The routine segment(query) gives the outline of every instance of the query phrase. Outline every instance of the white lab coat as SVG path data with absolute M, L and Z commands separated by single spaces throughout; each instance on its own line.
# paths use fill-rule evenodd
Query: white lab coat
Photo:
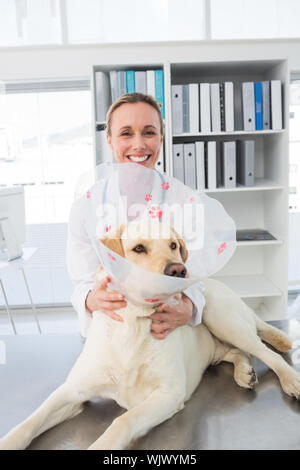
M 94 248 L 91 240 L 85 228 L 85 215 L 82 209 L 83 197 L 75 201 L 71 208 L 69 221 L 66 262 L 69 275 L 75 287 L 71 300 L 73 306 L 78 315 L 80 332 L 85 338 L 92 319 L 91 313 L 85 307 L 85 302 L 88 292 L 93 289 L 96 273 L 99 268 L 100 262 Z M 199 283 L 188 288 L 183 292 L 192 300 L 194 307 L 190 325 L 194 326 L 201 323 L 203 306 L 206 302 L 202 293 L 203 288 L 203 284 Z

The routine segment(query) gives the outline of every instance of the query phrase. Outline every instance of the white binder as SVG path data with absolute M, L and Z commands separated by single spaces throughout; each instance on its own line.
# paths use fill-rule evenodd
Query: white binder
M 184 149 L 183 144 L 173 144 L 172 148 L 173 152 L 173 176 L 178 179 L 184 183 Z
M 146 71 L 136 71 L 135 74 L 135 91 L 137 92 L 146 94 L 147 92 L 147 78 Z
M 126 82 L 126 72 L 124 71 L 119 71 L 118 74 L 119 93 L 119 96 L 125 95 L 127 91 Z
M 182 89 L 182 85 L 172 85 L 171 89 L 172 95 L 172 128 L 173 134 L 182 134 L 183 132 L 183 116 Z
M 263 81 L 262 84 L 262 89 L 263 109 L 263 129 L 266 130 L 271 128 L 270 123 L 270 82 L 268 81 Z
M 225 82 L 224 84 L 225 106 L 225 131 L 232 132 L 234 131 L 234 99 L 233 82 Z
M 188 144 L 184 144 L 184 180 L 185 184 L 193 189 L 196 189 L 196 172 L 195 151 L 195 145 L 194 143 L 190 143 Z
M 110 77 L 111 93 L 112 103 L 113 103 L 118 99 L 120 95 L 119 91 L 119 87 L 117 71 L 110 71 Z
M 225 188 L 231 188 L 236 187 L 236 141 L 230 142 L 222 142 L 221 163 L 223 184 Z
M 112 163 L 114 162 L 114 153 L 109 146 L 106 138 L 106 134 L 105 125 L 97 125 L 96 134 L 95 132 L 96 161 L 96 165 L 107 162 Z
M 249 131 L 255 131 L 255 111 L 254 88 L 254 82 L 244 82 L 242 85 L 243 110 L 244 130 Z
M 165 171 L 164 158 L 164 143 L 163 141 L 158 159 L 156 162 L 155 167 L 155 169 L 163 173 Z
M 204 190 L 205 188 L 205 168 L 204 147 L 204 142 L 195 142 L 195 149 L 196 171 L 196 189 L 199 190 Z
M 182 88 L 182 99 L 183 119 L 183 133 L 189 133 L 190 126 L 189 119 L 189 85 L 183 85 Z
M 147 70 L 146 73 L 147 90 L 147 94 L 148 94 L 155 98 L 155 71 L 153 70 Z
M 105 73 L 98 70 L 95 74 L 95 85 L 96 107 L 96 120 L 103 122 L 106 120 L 106 114 L 111 103 L 111 99 L 110 86 L 108 75 Z
M 217 185 L 217 172 L 216 151 L 216 141 L 208 141 L 207 144 L 207 188 L 210 189 L 216 189 Z
M 199 124 L 199 87 L 198 83 L 191 83 L 193 84 L 189 84 L 189 118 L 190 128 L 189 132 L 192 133 L 198 133 L 200 129 Z
M 237 141 L 237 182 L 245 186 L 254 186 L 254 163 L 255 147 L 254 140 L 248 140 L 244 141 Z
M 220 87 L 219 83 L 214 83 L 210 85 L 210 90 L 211 112 L 211 128 L 212 132 L 221 132 L 221 125 L 220 104 Z
M 208 83 L 200 83 L 200 121 L 201 133 L 210 133 L 211 131 L 211 120 L 210 97 L 210 84 Z
M 271 80 L 271 113 L 272 125 L 272 129 L 277 130 L 283 129 L 282 128 L 282 102 L 281 85 L 281 81 L 279 80 Z

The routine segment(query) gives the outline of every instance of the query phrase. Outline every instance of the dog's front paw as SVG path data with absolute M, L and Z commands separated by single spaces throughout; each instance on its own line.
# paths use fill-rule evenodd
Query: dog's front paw
M 242 365 L 235 368 L 234 375 L 235 382 L 240 386 L 244 388 L 251 389 L 253 389 L 254 385 L 259 382 L 258 381 L 256 373 L 252 366 L 247 364 L 242 364 Z

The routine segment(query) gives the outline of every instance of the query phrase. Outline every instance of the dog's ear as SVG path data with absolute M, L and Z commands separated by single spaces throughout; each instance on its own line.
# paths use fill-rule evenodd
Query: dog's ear
M 125 225 L 123 223 L 116 231 L 109 234 L 109 236 L 106 236 L 100 239 L 100 240 L 105 246 L 119 255 L 123 257 L 125 256 L 125 255 L 121 238 Z
M 180 244 L 180 252 L 183 262 L 184 264 L 188 258 L 188 251 L 186 245 L 184 241 L 178 234 L 174 229 L 172 226 L 172 230 L 173 232 Z

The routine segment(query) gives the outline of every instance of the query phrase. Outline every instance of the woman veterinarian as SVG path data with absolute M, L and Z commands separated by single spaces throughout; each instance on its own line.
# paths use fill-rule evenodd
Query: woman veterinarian
M 132 161 L 153 169 L 159 156 L 164 134 L 164 125 L 159 105 L 153 97 L 139 93 L 132 93 L 121 96 L 109 109 L 107 115 L 107 141 L 113 151 L 117 162 L 122 163 Z M 81 333 L 85 338 L 94 311 L 99 310 L 108 315 L 116 321 L 124 321 L 116 311 L 126 306 L 126 299 L 117 292 L 107 292 L 107 285 L 110 280 L 108 276 L 94 288 L 95 275 L 99 268 L 99 261 L 91 242 L 79 215 L 76 202 L 73 203 L 70 216 L 67 252 L 67 266 L 70 277 L 75 285 L 71 301 L 78 315 Z M 161 304 L 152 316 L 151 334 L 158 339 L 163 339 L 176 328 L 186 324 L 195 325 L 201 322 L 203 303 L 203 298 L 200 287 L 196 284 L 186 290 L 178 304 L 174 305 Z

